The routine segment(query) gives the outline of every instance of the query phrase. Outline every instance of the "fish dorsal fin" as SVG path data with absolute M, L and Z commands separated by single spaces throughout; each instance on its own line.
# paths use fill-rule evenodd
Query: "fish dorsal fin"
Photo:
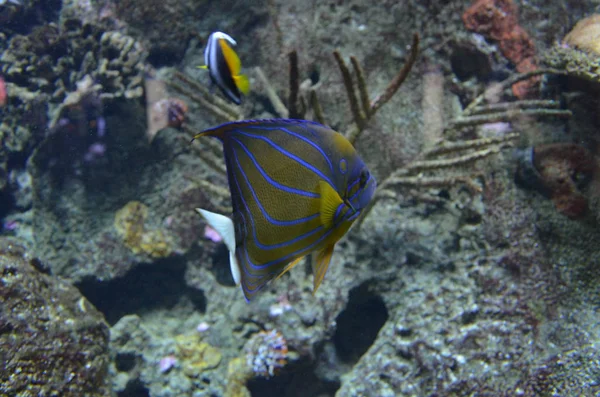
M 232 220 L 226 216 L 198 208 L 196 210 L 206 221 L 222 238 L 229 251 L 231 273 L 236 285 L 239 285 L 241 281 L 241 271 L 235 253 L 236 247 L 235 230 L 234 225 Z
M 319 181 L 320 203 L 320 218 L 323 225 L 326 229 L 328 229 L 333 226 L 336 213 L 338 208 L 340 204 L 343 204 L 343 201 L 338 193 L 334 189 L 331 185 L 326 182 L 321 180 Z
M 334 248 L 334 244 L 332 244 L 317 253 L 313 259 L 313 275 L 314 279 L 313 290 L 313 295 L 315 294 L 320 285 L 323 280 L 331 260 Z
M 227 41 L 223 39 L 220 39 L 219 42 L 222 52 L 229 69 L 232 76 L 236 76 L 240 74 L 241 68 L 241 63 L 240 59 L 236 53 L 231 47 Z
M 305 256 L 302 256 L 289 263 L 281 272 L 274 280 L 277 280 L 299 263 L 304 257 Z
M 241 93 L 247 96 L 250 90 L 250 83 L 248 78 L 245 74 L 241 74 L 239 75 L 234 75 L 233 78 L 236 85 L 236 86 Z

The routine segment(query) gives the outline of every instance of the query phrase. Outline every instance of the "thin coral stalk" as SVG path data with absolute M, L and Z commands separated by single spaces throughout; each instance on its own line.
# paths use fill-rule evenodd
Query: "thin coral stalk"
M 407 60 L 403 67 L 388 85 L 385 91 L 371 102 L 371 115 L 378 111 L 377 110 L 391 99 L 405 80 L 413 66 L 418 54 L 419 48 L 419 35 L 415 32 L 411 47 L 411 51 Z
M 229 121 L 240 120 L 243 118 L 238 109 L 236 109 L 220 98 L 212 94 L 202 85 L 185 75 L 179 72 L 175 72 L 174 76 L 179 80 L 185 84 L 185 86 L 176 81 L 169 81 L 168 85 L 198 104 L 211 112 L 215 116 L 223 121 Z
M 354 70 L 357 77 L 358 88 L 362 105 L 362 109 L 364 113 L 366 118 L 369 119 L 371 114 L 371 110 L 369 97 L 364 71 L 362 67 L 355 56 L 351 56 L 350 59 Z
M 454 120 L 449 125 L 448 129 L 458 129 L 470 126 L 499 122 L 507 122 L 519 117 L 532 116 L 542 116 L 567 117 L 567 118 L 572 116 L 572 112 L 569 110 L 553 109 L 512 109 L 507 111 L 506 111 L 461 117 Z
M 277 94 L 275 90 L 260 67 L 255 67 L 255 71 L 258 78 L 261 82 L 265 89 L 270 101 L 279 117 L 288 118 L 290 113 L 286 107 Z
M 490 113 L 515 109 L 519 108 L 548 109 L 559 108 L 561 104 L 557 101 L 553 100 L 520 100 L 513 102 L 506 102 L 484 105 L 474 109 L 471 113 L 471 115 L 486 113 Z
M 422 153 L 421 157 L 432 157 L 438 155 L 452 153 L 465 150 L 476 149 L 487 146 L 508 142 L 517 139 L 520 135 L 517 133 L 511 133 L 501 137 L 483 138 L 465 141 L 451 142 L 445 141 L 430 149 Z
M 301 118 L 301 115 L 298 111 L 298 107 L 299 79 L 298 58 L 297 51 L 293 50 L 288 54 L 289 64 L 289 82 L 290 90 L 288 103 L 289 113 L 290 118 Z
M 320 123 L 322 124 L 326 124 L 322 108 L 319 101 L 315 91 L 316 90 L 312 89 L 310 91 L 310 100 L 311 106 L 313 110 L 315 119 Z
M 415 161 L 406 166 L 403 170 L 407 173 L 417 173 L 423 171 L 427 171 L 445 168 L 451 168 L 473 162 L 497 153 L 501 150 L 501 147 L 494 147 L 492 148 L 484 149 L 471 153 L 460 156 L 455 158 L 445 159 L 431 160 Z
M 342 75 L 343 82 L 346 89 L 350 105 L 354 120 L 357 125 L 360 129 L 364 128 L 366 117 L 364 113 L 360 109 L 358 103 L 358 99 L 355 91 L 353 85 L 351 74 L 339 51 L 335 50 L 333 54 L 338 64 L 338 66 Z
M 566 74 L 566 72 L 561 70 L 553 69 L 537 69 L 530 72 L 519 74 L 505 80 L 500 83 L 502 90 L 506 89 L 519 82 L 530 78 L 538 75 L 547 74 L 552 74 L 557 75 Z M 486 97 L 486 91 L 478 96 L 467 106 L 463 112 L 463 116 L 471 115 L 473 111 L 481 105 L 485 101 Z

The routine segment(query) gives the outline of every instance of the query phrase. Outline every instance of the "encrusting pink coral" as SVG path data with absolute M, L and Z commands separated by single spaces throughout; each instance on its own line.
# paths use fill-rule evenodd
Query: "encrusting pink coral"
M 519 73 L 526 73 L 537 69 L 537 60 L 535 56 L 535 45 L 529 34 L 518 24 L 517 15 L 518 8 L 512 0 L 477 0 L 462 14 L 462 19 L 466 28 L 498 42 L 500 50 L 505 57 L 512 62 Z M 539 77 L 532 78 L 516 83 L 512 87 L 513 93 L 517 98 L 522 99 L 533 96 L 539 86 Z

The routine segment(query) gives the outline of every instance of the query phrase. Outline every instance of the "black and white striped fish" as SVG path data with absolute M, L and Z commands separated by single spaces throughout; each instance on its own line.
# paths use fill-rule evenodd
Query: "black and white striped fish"
M 198 67 L 208 69 L 212 82 L 219 87 L 223 94 L 230 100 L 239 105 L 241 102 L 242 95 L 248 95 L 250 87 L 248 77 L 241 73 L 241 62 L 238 56 L 232 47 L 237 45 L 236 41 L 230 36 L 222 32 L 213 32 L 208 39 L 204 54 L 205 65 Z

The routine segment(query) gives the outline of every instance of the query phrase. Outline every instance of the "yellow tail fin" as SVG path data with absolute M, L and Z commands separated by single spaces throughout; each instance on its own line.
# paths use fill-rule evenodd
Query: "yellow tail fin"
M 247 96 L 250 90 L 250 85 L 249 80 L 247 76 L 243 74 L 239 75 L 234 75 L 233 78 L 238 90 L 243 94 Z

